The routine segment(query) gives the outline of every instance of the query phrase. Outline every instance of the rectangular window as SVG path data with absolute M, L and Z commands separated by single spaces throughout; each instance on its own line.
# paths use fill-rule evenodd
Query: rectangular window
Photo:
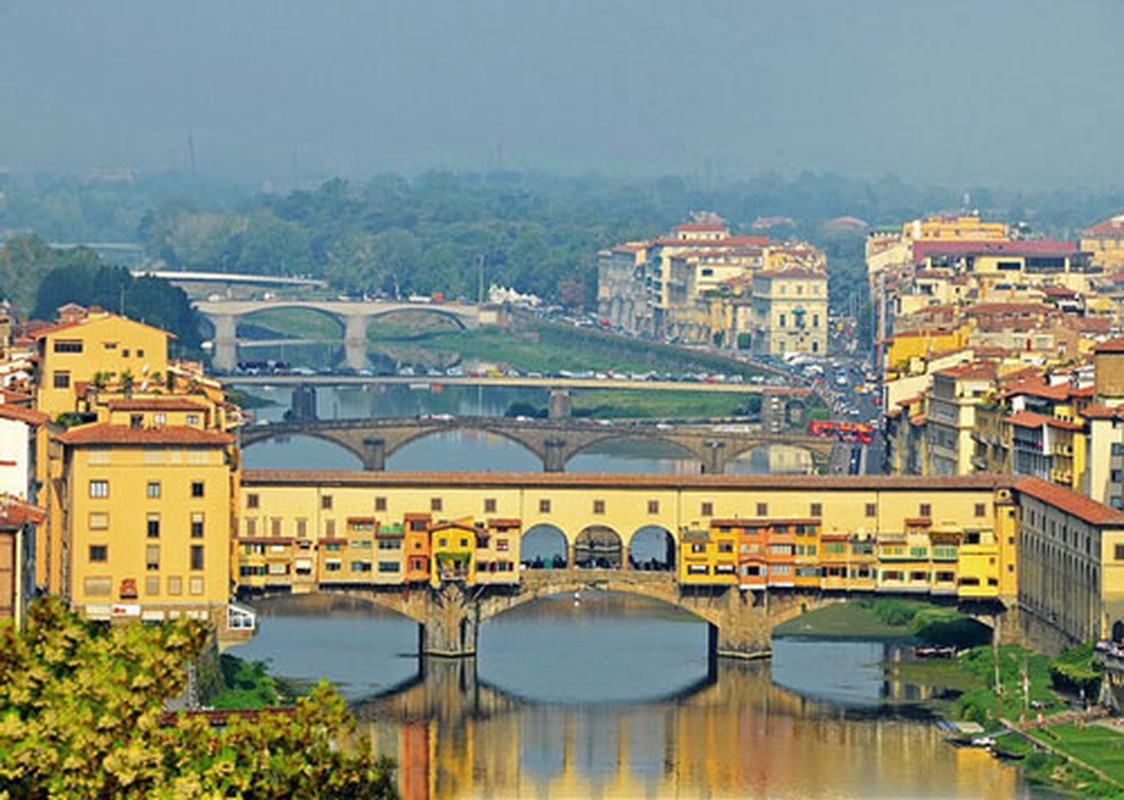
M 819 518 L 823 516 L 821 503 L 810 503 L 810 516 L 815 518 Z
M 191 497 L 196 498 L 200 498 L 204 497 L 204 482 L 198 481 L 191 483 Z
M 375 511 L 387 511 L 387 497 L 376 497 L 374 505 Z
M 83 342 L 80 340 L 55 340 L 53 347 L 54 353 L 83 353 Z
M 333 509 L 333 495 L 323 495 L 321 498 L 321 510 L 329 510 Z
M 368 572 L 372 571 L 372 566 L 371 562 L 361 561 L 353 561 L 350 566 L 352 572 Z
M 442 511 L 443 507 L 443 503 L 441 498 L 434 497 L 436 498 L 431 498 L 430 504 L 431 508 L 431 511 L 438 512 Z
M 508 539 L 502 537 L 496 538 L 496 550 L 500 552 L 505 552 L 509 550 L 509 543 Z
M 931 518 L 931 504 L 927 503 L 920 503 L 919 506 L 919 516 L 923 518 Z
M 110 596 L 112 591 L 112 580 L 108 577 L 88 577 L 84 579 L 84 586 L 85 594 L 89 596 Z
M 756 513 L 758 517 L 766 517 L 768 514 L 768 507 L 767 503 L 759 502 L 756 505 Z
M 700 515 L 708 517 L 713 515 L 713 502 L 702 502 L 700 509 Z
M 257 519 L 250 518 L 245 520 L 245 528 L 246 536 L 251 537 L 256 536 L 256 525 Z
M 492 498 L 486 498 L 484 501 L 484 509 L 485 513 L 495 513 L 497 505 L 496 499 Z
M 400 564 L 397 562 L 392 562 L 380 561 L 378 564 L 378 571 L 381 573 L 398 573 L 400 570 Z
M 976 503 L 974 507 L 974 516 L 978 518 L 984 517 L 986 514 L 986 503 Z
M 246 503 L 248 509 L 258 509 L 260 504 L 260 496 L 256 493 L 251 493 L 247 495 L 247 505 Z
M 149 596 L 158 596 L 160 593 L 160 584 L 161 582 L 159 576 L 147 576 L 145 582 L 145 594 Z
M 53 374 L 53 388 L 58 389 L 65 389 L 70 387 L 70 371 L 55 371 Z
M 194 576 L 189 579 L 189 593 L 192 595 L 202 595 L 204 591 L 204 579 L 198 576 Z
M 199 426 L 201 422 L 200 415 L 196 414 L 186 414 L 186 424 L 190 426 Z
M 177 596 L 182 594 L 182 577 L 178 576 L 169 576 L 166 585 L 168 595 Z
M 605 514 L 605 500 L 593 500 L 593 514 Z
M 105 563 L 108 559 L 108 545 L 89 545 L 89 561 L 92 563 Z
M 282 522 L 281 518 L 274 517 L 270 519 L 270 524 L 271 536 L 276 537 L 280 537 L 282 534 Z
M 107 480 L 91 480 L 89 483 L 89 497 L 94 498 L 107 498 L 108 496 L 109 489 Z
M 539 504 L 539 512 L 542 514 L 549 514 L 551 511 L 551 501 L 548 499 L 540 499 Z
M 146 534 L 148 538 L 158 538 L 160 535 L 160 515 L 157 513 L 148 513 L 146 519 Z
M 193 570 L 200 570 L 204 569 L 204 547 L 201 545 L 191 545 L 190 552 L 190 568 Z
M 88 463 L 91 465 L 106 465 L 111 463 L 110 453 L 109 448 L 99 447 L 97 448 L 90 448 L 88 452 Z
M 202 538 L 204 535 L 204 516 L 203 512 L 192 512 L 190 526 L 190 534 L 192 538 Z
M 105 512 L 90 512 L 88 519 L 88 528 L 91 530 L 106 530 L 109 526 L 109 514 Z
M 305 518 L 298 518 L 296 521 L 296 534 L 298 538 L 307 538 L 308 534 L 308 520 Z M 199 522 L 203 522 L 201 518 Z M 202 519 L 202 514 L 199 515 Z
M 325 521 L 325 534 L 326 538 L 332 538 L 335 536 L 336 528 L 336 520 L 330 519 Z
M 158 481 L 151 481 L 147 483 L 146 492 L 147 499 L 157 499 L 161 497 L 161 483 Z
M 659 514 L 659 500 L 650 500 L 647 505 L 649 514 Z
M 1114 556 L 1115 560 L 1120 561 L 1124 561 L 1124 544 L 1117 543 L 1114 547 Z
M 876 516 L 877 512 L 876 503 L 865 503 L 865 516 L 869 518 Z
M 154 571 L 159 570 L 160 560 L 160 549 L 159 545 L 148 545 L 146 548 L 146 569 L 149 571 Z

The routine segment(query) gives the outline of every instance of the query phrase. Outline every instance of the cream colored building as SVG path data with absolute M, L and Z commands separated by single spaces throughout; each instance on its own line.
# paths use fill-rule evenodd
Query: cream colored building
M 1077 642 L 1108 637 L 1124 640 L 1124 513 L 1036 478 L 1025 478 L 1015 484 L 1020 513 L 1020 536 L 1019 603 L 1022 608 L 1042 618 Z
M 791 353 L 827 354 L 828 311 L 827 278 L 824 273 L 805 270 L 787 270 L 783 271 L 760 271 L 753 276 L 753 301 L 755 322 L 754 351 L 759 354 L 780 355 Z
M 975 471 L 972 460 L 975 450 L 973 436 L 976 426 L 976 408 L 995 387 L 996 371 L 993 364 L 969 364 L 941 370 L 933 374 L 933 383 L 930 391 L 926 434 L 929 460 L 927 474 L 937 476 L 970 474 Z

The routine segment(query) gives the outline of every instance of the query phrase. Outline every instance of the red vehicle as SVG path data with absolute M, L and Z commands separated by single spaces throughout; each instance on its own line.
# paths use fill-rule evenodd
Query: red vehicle
M 812 420 L 808 425 L 807 431 L 809 435 L 827 438 L 835 438 L 840 441 L 847 442 L 858 442 L 864 444 L 872 443 L 874 428 L 871 424 L 843 420 L 839 421 L 831 420 Z

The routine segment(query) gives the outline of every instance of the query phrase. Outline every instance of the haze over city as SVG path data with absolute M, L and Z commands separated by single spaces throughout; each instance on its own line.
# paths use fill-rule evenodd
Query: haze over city
M 315 179 L 337 174 L 356 177 L 391 171 L 511 169 L 734 179 L 761 172 L 831 171 L 868 178 L 891 174 L 919 183 L 1026 186 L 1115 185 L 1124 166 L 1117 142 L 1124 110 L 1104 93 L 1124 77 L 1113 39 L 1124 21 L 1124 8 L 1112 2 L 950 2 L 937 5 L 878 2 L 678 3 L 621 0 L 611 3 L 424 2 L 225 3 L 156 4 L 134 0 L 92 4 L 68 1 L 0 5 L 0 165 L 8 169 L 58 171 L 108 168 L 189 169 L 188 132 L 192 134 L 199 174 L 243 179 Z

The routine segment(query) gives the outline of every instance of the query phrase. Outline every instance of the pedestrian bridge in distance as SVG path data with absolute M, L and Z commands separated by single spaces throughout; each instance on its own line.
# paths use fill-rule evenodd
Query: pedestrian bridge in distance
M 573 419 L 545 420 L 502 417 L 430 417 L 426 418 L 393 418 L 282 422 L 245 427 L 240 432 L 242 446 L 247 447 L 259 442 L 298 435 L 308 436 L 337 444 L 359 458 L 366 471 L 383 471 L 388 457 L 412 442 L 434 434 L 453 431 L 478 431 L 491 433 L 518 444 L 539 457 L 546 472 L 562 472 L 572 458 L 593 445 L 615 439 L 636 438 L 669 443 L 700 462 L 705 474 L 723 474 L 730 463 L 749 451 L 769 445 L 783 445 L 803 449 L 811 455 L 813 465 L 823 468 L 830 458 L 834 444 L 832 440 L 800 433 L 768 433 L 750 424 L 674 425 L 646 422 L 598 422 Z
M 361 369 L 367 366 L 367 331 L 374 319 L 393 313 L 407 313 L 436 315 L 450 320 L 463 330 L 496 323 L 500 317 L 497 309 L 468 304 L 452 303 L 435 304 L 387 301 L 306 300 L 280 298 L 273 300 L 251 300 L 195 301 L 194 306 L 214 327 L 214 345 L 213 362 L 216 370 L 230 372 L 236 367 L 238 344 L 237 328 L 240 320 L 258 312 L 294 308 L 316 311 L 339 321 L 344 329 L 344 347 L 346 364 L 353 369 Z

